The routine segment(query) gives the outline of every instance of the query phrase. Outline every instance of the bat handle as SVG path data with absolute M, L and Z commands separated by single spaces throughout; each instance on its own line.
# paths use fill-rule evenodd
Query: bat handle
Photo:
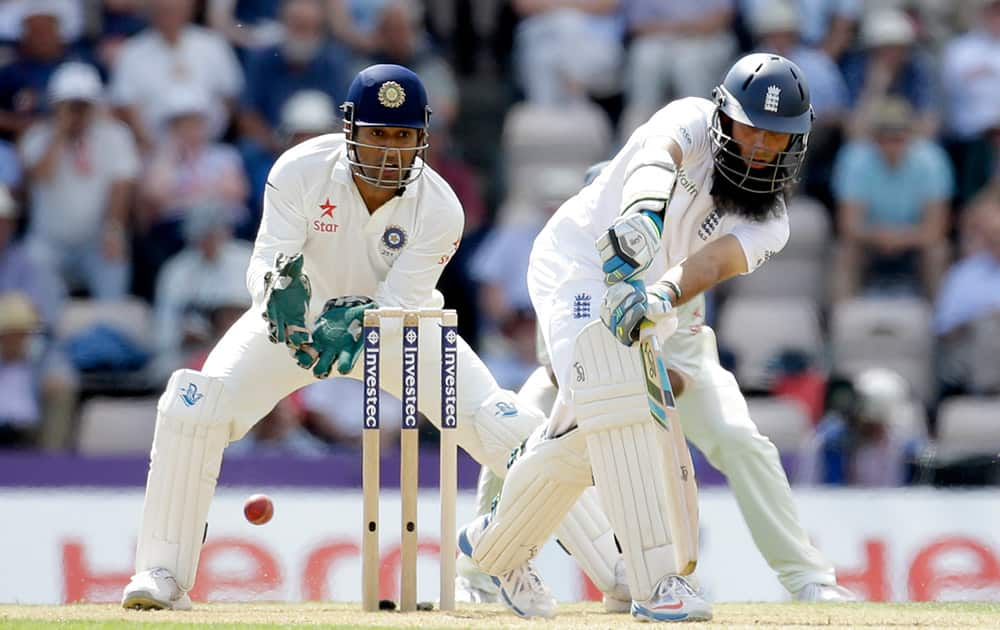
M 648 319 L 643 319 L 639 326 L 639 337 L 640 341 L 650 337 L 656 340 L 656 345 L 659 346 L 659 341 L 656 332 L 656 323 Z

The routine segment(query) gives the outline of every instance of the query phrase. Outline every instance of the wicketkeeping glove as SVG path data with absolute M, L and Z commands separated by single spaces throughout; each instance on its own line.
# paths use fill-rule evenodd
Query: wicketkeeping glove
M 268 323 L 269 340 L 273 343 L 283 343 L 294 349 L 310 341 L 310 334 L 305 321 L 311 297 L 311 287 L 308 277 L 302 272 L 304 259 L 301 253 L 289 257 L 279 253 L 276 258 L 275 269 L 265 274 L 265 310 L 262 316 Z
M 647 269 L 659 250 L 663 226 L 662 218 L 654 212 L 645 210 L 638 212 L 630 213 L 617 217 L 608 231 L 599 238 L 596 243 L 602 263 L 606 284 L 610 286 L 620 282 L 635 278 Z
M 331 299 L 325 304 L 323 311 L 316 320 L 312 333 L 312 340 L 294 353 L 297 363 L 304 369 L 312 369 L 314 376 L 319 379 L 328 378 L 335 363 L 339 373 L 343 375 L 350 373 L 363 347 L 363 319 L 365 311 L 378 306 L 370 298 L 361 296 L 347 296 Z

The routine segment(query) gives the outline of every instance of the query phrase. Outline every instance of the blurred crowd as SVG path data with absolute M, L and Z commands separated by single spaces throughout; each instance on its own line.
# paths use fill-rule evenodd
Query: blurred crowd
M 795 61 L 806 75 L 817 116 L 803 178 L 789 200 L 792 240 L 762 271 L 736 280 L 709 296 L 709 322 L 717 327 L 722 355 L 751 397 L 751 411 L 806 483 L 878 486 L 934 481 L 997 480 L 993 465 L 1000 447 L 1000 74 L 1000 0 L 265 0 L 0 0 L 0 447 L 88 453 L 142 452 L 149 448 L 157 393 L 178 366 L 198 367 L 216 340 L 250 303 L 243 277 L 259 222 L 266 174 L 280 152 L 314 135 L 339 131 L 338 107 L 355 72 L 370 63 L 395 62 L 416 70 L 427 86 L 433 112 L 429 161 L 455 188 L 467 215 L 462 247 L 441 280 L 448 305 L 459 309 L 461 334 L 478 350 L 503 386 L 516 389 L 537 365 L 534 318 L 524 282 L 533 236 L 562 201 L 581 187 L 587 166 L 611 157 L 633 130 L 670 99 L 709 95 L 733 60 L 748 51 L 775 51 Z M 344 378 L 314 383 L 280 403 L 232 452 L 317 455 L 360 440 L 360 388 Z

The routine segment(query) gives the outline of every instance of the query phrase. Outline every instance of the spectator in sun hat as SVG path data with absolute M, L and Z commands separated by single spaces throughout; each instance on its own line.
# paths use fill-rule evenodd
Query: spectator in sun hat
M 932 61 L 922 49 L 917 46 L 917 33 L 909 16 L 901 10 L 886 7 L 876 11 L 866 18 L 861 27 L 860 42 L 862 49 L 845 60 L 843 66 L 848 88 L 851 107 L 857 111 L 851 130 L 853 136 L 863 134 L 871 107 L 889 95 L 906 100 L 915 113 L 913 124 L 918 134 L 927 137 L 934 137 L 940 118 L 940 108 L 938 84 Z
M 0 292 L 0 448 L 39 446 L 48 449 L 61 449 L 68 446 L 77 388 L 76 375 L 58 353 L 47 346 L 42 336 L 43 322 L 29 295 L 16 291 Z
M 952 167 L 943 149 L 935 143 L 917 136 L 913 130 L 915 115 L 908 103 L 900 98 L 887 98 L 874 105 L 869 116 L 871 139 L 863 139 L 845 145 L 838 154 L 834 169 L 833 185 L 841 237 L 838 255 L 838 270 L 835 276 L 835 298 L 848 298 L 875 276 L 892 280 L 916 281 L 926 296 L 932 298 L 947 262 L 948 250 L 947 231 L 949 202 L 955 188 Z
M 7 188 L 0 185 L 0 293 L 13 292 L 23 292 L 29 296 L 46 329 L 52 329 L 60 316 L 66 295 L 66 289 L 60 278 L 49 270 L 37 264 L 28 254 L 22 242 L 15 239 L 19 215 L 18 207 Z
M 13 140 L 42 115 L 47 106 L 46 92 L 50 79 L 57 68 L 72 57 L 61 31 L 67 17 L 65 3 L 55 2 L 51 0 L 28 0 L 6 3 L 6 15 L 12 35 L 18 40 L 14 60 L 0 68 L 0 131 L 9 139 Z

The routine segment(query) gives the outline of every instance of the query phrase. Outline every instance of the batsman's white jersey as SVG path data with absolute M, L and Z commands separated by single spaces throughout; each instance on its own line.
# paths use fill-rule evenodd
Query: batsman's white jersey
M 603 273 L 595 242 L 605 232 L 620 212 L 625 173 L 631 159 L 642 147 L 672 139 L 681 150 L 683 158 L 677 172 L 677 181 L 665 218 L 660 252 L 642 277 L 651 283 L 660 278 L 665 271 L 720 237 L 731 234 L 739 240 L 747 259 L 747 268 L 751 272 L 784 247 L 789 235 L 788 217 L 783 208 L 770 220 L 758 222 L 717 211 L 711 195 L 713 176 L 713 157 L 709 132 L 714 106 L 710 101 L 699 98 L 686 98 L 670 103 L 635 131 L 627 143 L 593 182 L 563 204 L 545 226 L 534 245 L 529 272 L 529 286 L 555 373 L 560 380 L 565 376 L 575 334 L 596 311 L 604 292 Z M 676 337 L 690 336 L 702 324 L 703 310 L 697 304 L 680 309 L 680 330 Z M 701 350 L 675 347 L 667 352 L 678 363 Z M 568 294 L 560 301 L 570 308 L 561 311 L 550 301 L 555 293 Z M 563 319 L 576 320 L 573 333 L 560 333 Z M 696 366 L 688 361 L 687 370 L 677 363 L 673 367 L 689 375 Z M 567 262 L 571 263 L 573 271 L 566 274 Z
M 599 306 L 606 290 L 601 263 L 595 243 L 620 213 L 624 175 L 630 159 L 644 144 L 673 139 L 683 152 L 675 188 L 665 215 L 661 252 L 642 277 L 650 283 L 660 278 L 664 272 L 714 240 L 730 233 L 739 240 L 747 259 L 747 269 L 752 272 L 785 245 L 790 231 L 785 208 L 762 223 L 716 211 L 711 194 L 714 166 L 709 132 L 715 105 L 703 98 L 686 98 L 670 103 L 634 132 L 627 143 L 594 181 L 562 205 L 537 237 L 531 255 L 528 283 L 542 336 L 560 387 L 560 399 L 567 404 L 574 342 L 585 325 L 599 316 Z M 679 330 L 663 344 L 668 366 L 684 375 L 687 387 L 676 402 L 685 434 L 728 479 L 760 550 L 793 594 L 809 583 L 834 584 L 834 569 L 810 544 L 795 515 L 790 490 L 774 445 L 758 432 L 733 375 L 720 366 L 714 332 L 704 323 L 704 301 L 701 295 L 678 308 Z M 560 435 L 576 421 L 571 414 L 556 414 L 550 421 L 549 434 Z

